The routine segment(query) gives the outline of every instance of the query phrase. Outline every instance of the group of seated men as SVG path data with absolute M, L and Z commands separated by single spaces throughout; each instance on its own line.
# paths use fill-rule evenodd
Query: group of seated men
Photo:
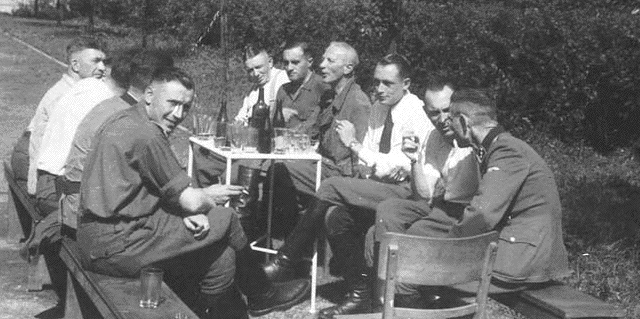
M 446 81 L 432 80 L 422 100 L 410 92 L 411 66 L 403 56 L 390 53 L 375 66 L 372 98 L 356 83 L 354 71 L 359 62 L 356 50 L 345 42 L 331 42 L 324 52 L 317 75 L 313 70 L 313 53 L 307 42 L 291 42 L 283 50 L 284 71 L 274 67 L 273 59 L 264 48 L 247 47 L 243 58 L 252 85 L 235 119 L 247 121 L 261 91 L 272 110 L 281 105 L 288 127 L 305 131 L 318 142 L 317 151 L 322 157 L 321 186 L 315 189 L 315 165 L 306 161 L 284 161 L 269 168 L 266 162 L 242 161 L 229 168 L 207 156 L 205 149 L 195 153 L 195 178 L 188 177 L 171 148 L 168 136 L 187 115 L 195 96 L 195 84 L 189 75 L 174 66 L 172 58 L 150 50 L 128 50 L 105 58 L 105 49 L 81 38 L 68 47 L 69 68 L 61 80 L 43 97 L 30 126 L 29 171 L 29 192 L 35 195 L 43 212 L 61 210 L 62 215 L 78 214 L 77 239 L 86 269 L 114 276 L 137 276 L 141 268 L 151 265 L 164 269 L 166 282 L 201 318 L 247 318 L 289 308 L 302 300 L 310 290 L 308 279 L 298 276 L 318 232 L 325 228 L 333 253 L 332 271 L 345 279 L 349 292 L 339 304 L 319 311 L 319 318 L 376 311 L 380 305 L 374 276 L 380 236 L 388 231 L 435 237 L 466 237 L 497 229 L 500 237 L 492 290 L 511 291 L 567 275 L 567 255 L 562 239 L 560 203 L 552 171 L 530 146 L 506 132 L 498 123 L 494 96 L 482 89 L 458 89 Z M 262 266 L 247 243 L 256 238 L 260 211 L 258 185 L 262 174 L 274 174 L 273 197 L 284 216 L 298 216 L 299 209 L 304 209 L 275 257 Z M 396 306 L 426 307 L 431 290 L 402 284 L 396 290 Z M 250 197 L 244 207 L 224 208 L 226 203 L 247 189 Z M 225 169 L 233 170 L 233 185 L 218 183 Z M 26 172 L 16 151 L 13 169 Z

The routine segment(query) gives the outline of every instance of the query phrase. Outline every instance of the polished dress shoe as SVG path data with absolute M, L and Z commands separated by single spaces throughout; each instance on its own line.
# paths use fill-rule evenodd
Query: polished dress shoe
M 355 314 L 372 313 L 372 303 L 369 289 L 354 289 L 353 291 L 349 292 L 345 301 L 335 306 L 323 309 L 319 313 L 318 319 L 333 319 L 337 315 Z
M 268 279 L 272 282 L 284 282 L 296 279 L 296 274 L 298 273 L 296 265 L 297 264 L 285 255 L 279 252 L 276 257 L 271 260 L 265 264 L 263 268 L 266 275 Z
M 247 296 L 249 312 L 252 316 L 261 316 L 269 313 L 273 311 L 282 311 L 288 309 L 302 301 L 306 297 L 310 290 L 310 284 L 309 280 L 303 279 L 299 279 L 286 282 L 278 283 L 273 283 L 269 289 L 265 293 Z

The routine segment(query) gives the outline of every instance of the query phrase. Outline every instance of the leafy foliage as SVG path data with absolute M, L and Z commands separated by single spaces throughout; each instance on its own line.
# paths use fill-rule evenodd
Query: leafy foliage
M 602 0 L 479 0 L 473 1 L 451 0 L 390 0 L 236 0 L 227 2 L 230 44 L 238 51 L 248 42 L 261 41 L 279 58 L 283 42 L 292 39 L 307 40 L 317 48 L 316 61 L 320 61 L 319 50 L 333 40 L 342 40 L 353 44 L 360 53 L 359 81 L 366 86 L 370 80 L 375 62 L 386 53 L 394 50 L 407 56 L 415 68 L 414 91 L 421 92 L 427 80 L 434 75 L 447 76 L 460 85 L 492 87 L 498 94 L 502 121 L 514 131 L 521 132 L 536 127 L 568 142 L 587 140 L 600 151 L 609 152 L 619 146 L 627 146 L 640 136 L 636 121 L 640 116 L 638 105 L 640 97 L 640 26 L 639 1 Z M 98 3 L 97 14 L 111 22 L 140 28 L 160 36 L 179 39 L 181 47 L 189 47 L 206 27 L 219 9 L 220 0 L 106 0 Z

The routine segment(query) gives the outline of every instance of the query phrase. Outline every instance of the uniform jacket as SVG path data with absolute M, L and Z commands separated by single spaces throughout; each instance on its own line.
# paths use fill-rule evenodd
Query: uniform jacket
M 371 105 L 368 97 L 354 80 L 350 79 L 341 92 L 333 97 L 331 97 L 332 90 L 325 92 L 320 104 L 321 108 L 317 120 L 317 125 L 319 132 L 318 137 L 319 143 L 318 152 L 323 156 L 323 160 L 329 160 L 330 164 L 339 166 L 343 176 L 353 176 L 355 173 L 354 168 L 358 162 L 357 155 L 353 154 L 349 148 L 343 144 L 336 130 L 337 123 L 336 120 L 347 120 L 354 125 L 356 132 L 356 139 L 361 142 L 363 141 L 367 128 Z
M 542 282 L 568 274 L 568 264 L 567 253 L 562 239 L 561 208 L 559 196 L 553 174 L 542 158 L 527 144 L 505 132 L 500 128 L 495 128 L 484 141 L 480 157 L 482 176 L 477 194 L 466 208 L 462 217 L 452 229 L 451 234 L 456 237 L 469 236 L 493 230 L 499 231 L 500 235 L 497 257 L 494 267 L 494 277 L 509 282 Z

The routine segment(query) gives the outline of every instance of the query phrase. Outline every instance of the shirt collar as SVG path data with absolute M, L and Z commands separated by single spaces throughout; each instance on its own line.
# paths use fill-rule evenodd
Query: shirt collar
M 488 134 L 485 137 L 480 146 L 481 147 L 474 148 L 475 151 L 479 161 L 481 162 L 483 161 L 487 151 L 497 136 L 502 133 L 506 131 L 505 130 L 501 125 L 498 125 L 490 130 Z

